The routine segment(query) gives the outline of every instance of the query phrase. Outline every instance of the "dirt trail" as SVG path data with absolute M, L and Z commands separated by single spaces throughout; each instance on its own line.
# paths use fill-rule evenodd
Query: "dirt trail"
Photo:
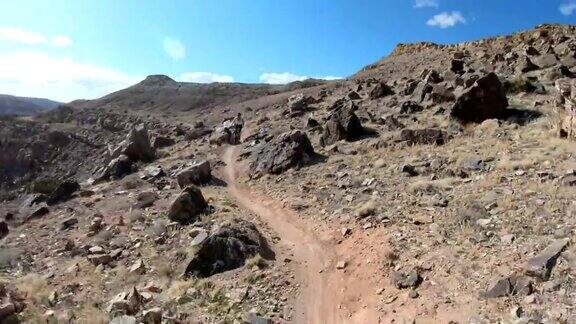
M 342 255 L 352 254 L 351 250 L 344 247 L 343 251 L 337 251 L 330 230 L 316 232 L 312 231 L 313 225 L 310 220 L 305 219 L 288 209 L 283 207 L 282 203 L 268 197 L 252 192 L 236 180 L 241 172 L 241 167 L 236 161 L 237 152 L 235 147 L 227 147 L 223 159 L 226 164 L 224 171 L 224 179 L 228 185 L 228 190 L 242 207 L 253 212 L 275 232 L 281 237 L 280 244 L 283 250 L 276 254 L 279 259 L 286 256 L 293 260 L 296 267 L 297 279 L 301 286 L 300 294 L 295 302 L 295 309 L 293 319 L 293 323 L 328 324 L 351 323 L 379 323 L 380 319 L 374 307 L 373 299 L 365 295 L 370 295 L 370 291 L 374 290 L 374 283 L 369 280 L 364 280 L 366 273 L 376 273 L 375 269 L 367 269 L 361 266 L 347 272 L 336 270 L 336 263 Z M 318 235 L 323 235 L 321 240 Z M 359 300 L 363 302 L 360 306 Z
M 281 237 L 280 244 L 284 245 L 291 253 L 291 257 L 297 265 L 297 276 L 303 288 L 295 306 L 294 323 L 346 323 L 338 313 L 338 301 L 334 299 L 336 295 L 328 281 L 331 276 L 331 269 L 334 262 L 335 252 L 331 247 L 325 244 L 304 229 L 305 222 L 292 212 L 283 208 L 281 203 L 256 195 L 237 183 L 238 167 L 236 161 L 236 147 L 228 147 L 225 152 L 223 160 L 226 164 L 224 175 L 230 193 L 238 202 L 241 206 L 253 212 Z

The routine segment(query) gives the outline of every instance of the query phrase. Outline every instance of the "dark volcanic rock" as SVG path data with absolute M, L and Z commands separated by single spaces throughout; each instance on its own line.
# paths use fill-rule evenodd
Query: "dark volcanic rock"
M 5 237 L 9 234 L 9 230 L 8 225 L 5 221 L 0 221 L 0 239 L 4 238 Z
M 416 102 L 414 101 L 405 101 L 407 102 L 403 102 L 400 109 L 400 113 L 403 114 L 412 114 L 418 112 L 423 111 L 423 107 Z
M 50 195 L 46 201 L 48 205 L 54 205 L 60 202 L 66 201 L 66 200 L 70 199 L 73 194 L 80 189 L 80 185 L 75 181 L 71 180 L 67 180 L 60 183 L 56 189 Z
M 490 286 L 486 292 L 482 293 L 482 296 L 486 298 L 491 298 L 506 297 L 516 295 L 528 295 L 532 293 L 533 289 L 532 284 L 528 278 L 520 276 L 511 276 L 499 279 Z
M 238 268 L 244 265 L 246 260 L 258 254 L 264 258 L 273 258 L 273 253 L 269 248 L 265 240 L 261 235 L 254 224 L 240 219 L 234 219 L 229 222 L 222 224 L 200 244 L 199 249 L 186 268 L 186 275 L 197 277 L 208 277 L 218 273 Z
M 505 115 L 508 104 L 504 87 L 495 73 L 489 73 L 475 82 L 474 85 L 467 89 L 457 98 L 455 103 L 451 110 L 451 116 L 464 123 L 471 122 L 481 122 L 487 119 L 500 118 Z
M 265 173 L 278 174 L 283 172 L 291 168 L 304 166 L 311 158 L 314 154 L 314 150 L 306 133 L 298 130 L 294 130 L 280 135 L 269 142 L 262 145 L 255 155 L 255 159 L 250 165 L 250 170 L 252 174 L 261 174 Z
M 175 140 L 169 137 L 163 136 L 158 136 L 154 137 L 151 144 L 154 149 L 162 148 L 171 146 L 175 144 Z
M 190 184 L 199 185 L 205 184 L 210 181 L 212 177 L 210 163 L 207 161 L 202 161 L 204 162 L 197 163 L 189 167 L 177 174 L 177 181 L 180 188 L 184 188 Z
M 320 140 L 320 144 L 323 146 L 330 145 L 340 140 L 350 141 L 361 137 L 364 133 L 364 129 L 359 118 L 355 113 L 356 106 L 352 106 L 350 107 L 343 107 L 336 110 L 330 114 L 328 120 L 324 126 L 323 133 Z
M 447 140 L 447 134 L 443 131 L 436 129 L 426 128 L 428 129 L 415 129 L 417 130 L 409 129 L 403 129 L 400 135 L 401 141 L 407 142 L 408 145 L 421 144 L 428 144 L 443 145 Z
M 387 116 L 381 118 L 381 123 L 385 128 L 388 131 L 393 131 L 404 128 L 406 126 L 400 122 L 397 118 L 391 115 L 387 115 Z
M 184 189 L 172 204 L 168 212 L 168 217 L 170 220 L 178 222 L 182 224 L 189 224 L 195 222 L 198 218 L 198 217 L 208 206 L 202 194 L 200 189 L 192 185 L 190 185 Z
M 376 82 L 372 88 L 370 89 L 369 94 L 370 99 L 374 100 L 394 93 L 390 87 L 385 84 L 381 82 Z
M 569 239 L 560 239 L 553 242 L 548 246 L 544 250 L 534 257 L 528 260 L 525 268 L 526 274 L 537 277 L 543 280 L 548 280 L 549 277 L 552 270 L 555 265 L 558 258 L 563 251 L 569 244 Z

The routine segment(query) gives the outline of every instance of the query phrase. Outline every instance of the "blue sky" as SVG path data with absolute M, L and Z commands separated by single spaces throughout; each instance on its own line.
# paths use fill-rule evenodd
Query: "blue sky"
M 4 1 L 0 13 L 0 93 L 44 97 L 65 101 L 80 98 L 94 98 L 137 82 L 149 74 L 166 74 L 177 80 L 202 82 L 221 81 L 281 83 L 309 77 L 328 78 L 345 77 L 386 55 L 400 42 L 431 41 L 442 43 L 452 43 L 527 29 L 544 22 L 576 23 L 576 0 L 283 0 L 189 0 L 185 1 L 133 0 L 57 0 L 31 1 Z

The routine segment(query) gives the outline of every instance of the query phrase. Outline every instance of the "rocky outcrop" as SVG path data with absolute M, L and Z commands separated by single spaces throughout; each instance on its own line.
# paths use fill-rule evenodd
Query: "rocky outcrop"
M 488 119 L 499 118 L 504 117 L 508 106 L 508 102 L 504 88 L 498 77 L 495 73 L 490 73 L 477 80 L 472 86 L 468 88 L 457 98 L 455 103 L 452 108 L 450 113 L 452 117 L 463 123 L 475 122 L 478 123 Z
M 226 144 L 235 145 L 240 144 L 241 140 L 241 134 L 244 124 L 244 122 L 240 114 L 233 119 L 228 120 L 224 121 L 222 125 L 215 128 L 209 140 L 211 144 L 220 145 Z
M 258 254 L 265 258 L 270 258 L 274 256 L 270 250 L 266 242 L 254 224 L 240 219 L 234 219 L 221 225 L 214 229 L 211 234 L 200 243 L 198 250 L 188 264 L 185 272 L 187 276 L 200 277 L 208 277 L 218 273 L 238 268 L 244 265 L 246 260 Z
M 350 105 L 351 106 L 339 108 L 332 112 L 324 126 L 322 135 L 320 139 L 320 145 L 325 146 L 333 144 L 338 141 L 343 140 L 350 141 L 361 137 L 364 133 L 364 129 L 358 116 L 355 114 L 356 106 Z
M 180 188 L 184 188 L 191 184 L 198 185 L 205 184 L 210 181 L 212 177 L 210 164 L 208 161 L 204 161 L 195 164 L 189 167 L 178 173 L 176 177 L 178 184 Z
M 298 93 L 300 94 L 292 95 L 288 100 L 288 107 L 290 111 L 290 114 L 293 116 L 299 115 L 303 113 L 308 109 L 308 105 L 314 102 L 313 98 L 309 96 L 306 96 L 302 93 Z
M 269 142 L 263 144 L 254 155 L 255 159 L 250 163 L 250 170 L 252 174 L 265 174 L 263 173 L 277 174 L 281 173 L 291 168 L 296 168 L 301 167 L 310 161 L 312 157 L 315 153 L 311 143 L 306 133 L 298 130 L 294 130 L 282 134 L 273 139 Z
M 200 189 L 196 186 L 190 185 L 184 189 L 171 205 L 167 215 L 170 220 L 183 224 L 189 224 L 196 221 L 201 213 L 203 213 L 208 206 Z
M 576 139 L 576 80 L 567 78 L 563 79 L 560 79 L 555 82 L 556 98 L 555 103 L 556 107 L 555 111 L 558 125 L 559 136 L 565 138 Z
M 447 142 L 447 135 L 444 131 L 437 129 L 429 128 L 424 129 L 402 129 L 400 136 L 400 140 L 407 143 L 408 145 L 423 144 L 429 144 L 442 145 Z
M 133 127 L 125 140 L 116 147 L 110 154 L 112 159 L 116 158 L 122 154 L 127 156 L 131 161 L 136 162 L 136 161 L 149 162 L 155 159 L 156 155 L 155 149 L 151 145 L 149 134 L 147 128 L 142 123 Z
M 66 180 L 61 182 L 58 186 L 49 196 L 45 202 L 49 205 L 54 205 L 61 202 L 65 201 L 71 198 L 74 193 L 80 189 L 80 185 L 76 181 L 70 180 Z

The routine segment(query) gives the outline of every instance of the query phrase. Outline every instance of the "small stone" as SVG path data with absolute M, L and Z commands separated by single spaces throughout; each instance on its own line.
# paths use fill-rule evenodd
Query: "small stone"
M 509 245 L 513 243 L 515 239 L 515 235 L 513 234 L 505 234 L 507 235 L 502 235 L 500 238 L 502 244 L 507 245 Z
M 130 268 L 129 272 L 135 274 L 141 275 L 145 273 L 146 272 L 146 268 L 142 260 L 140 259 L 138 259 Z
M 476 222 L 476 224 L 482 227 L 486 227 L 491 223 L 491 219 L 478 219 Z
M 78 223 L 78 219 L 74 217 L 69 217 L 71 218 L 68 218 L 61 223 L 61 230 L 67 230 L 71 228 Z
M 135 324 L 137 323 L 136 318 L 132 316 L 122 315 L 123 316 L 116 317 L 109 322 L 111 324 Z
M 532 292 L 532 284 L 528 278 L 519 276 L 513 276 L 515 275 L 507 277 L 498 279 L 482 296 L 486 298 L 495 298 L 521 294 L 526 295 L 530 295 Z
M 337 269 L 345 269 L 347 265 L 347 262 L 345 261 L 339 261 L 336 266 Z
M 202 229 L 200 230 L 199 230 L 197 234 L 191 242 L 190 245 L 193 246 L 197 246 L 203 243 L 208 237 L 209 236 L 207 231 Z
M 352 230 L 349 228 L 342 228 L 341 231 L 342 236 L 347 236 L 351 234 Z
M 409 297 L 413 299 L 415 299 L 419 297 L 419 293 L 415 290 L 411 290 L 408 294 Z
M 162 312 L 161 308 L 157 307 L 143 311 L 143 320 L 145 324 L 160 324 L 162 321 Z
M 543 280 L 548 280 L 551 272 L 556 263 L 556 260 L 568 245 L 570 241 L 569 241 L 568 237 L 564 239 L 560 239 L 553 242 L 549 245 L 541 252 L 533 258 L 529 259 L 525 267 L 526 274 L 533 276 L 538 277 Z

